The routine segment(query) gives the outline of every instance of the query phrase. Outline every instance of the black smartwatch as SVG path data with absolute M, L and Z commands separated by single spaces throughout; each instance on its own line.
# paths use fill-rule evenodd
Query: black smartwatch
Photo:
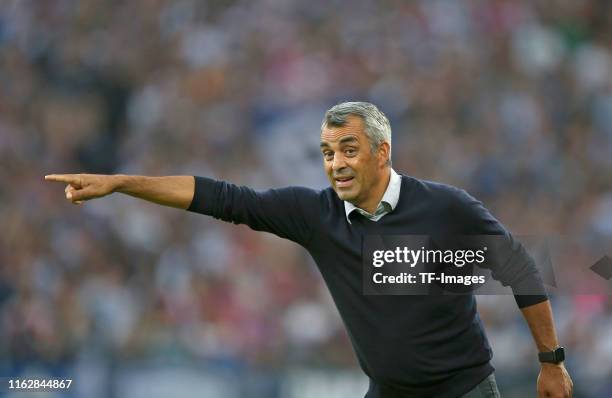
M 565 360 L 565 352 L 564 347 L 556 347 L 553 351 L 547 352 L 540 352 L 538 355 L 539 361 L 543 363 L 548 363 L 559 364 Z

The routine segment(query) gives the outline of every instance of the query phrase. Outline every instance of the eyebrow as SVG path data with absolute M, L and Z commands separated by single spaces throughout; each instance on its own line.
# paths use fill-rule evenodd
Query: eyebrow
M 358 141 L 355 137 L 351 136 L 350 136 L 340 139 L 339 144 L 354 143 L 358 143 Z M 321 148 L 330 146 L 328 142 L 324 141 L 322 141 L 320 145 Z

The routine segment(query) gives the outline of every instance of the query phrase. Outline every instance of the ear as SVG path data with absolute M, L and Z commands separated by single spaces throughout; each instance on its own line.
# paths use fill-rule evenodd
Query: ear
M 386 165 L 390 155 L 390 145 L 386 142 L 382 142 L 384 143 L 380 144 L 377 151 L 379 166 L 382 166 Z

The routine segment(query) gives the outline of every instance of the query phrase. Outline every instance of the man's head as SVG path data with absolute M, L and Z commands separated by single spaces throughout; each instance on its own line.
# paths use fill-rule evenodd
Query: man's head
M 346 102 L 334 106 L 325 113 L 321 128 L 321 150 L 323 154 L 325 169 L 332 187 L 340 198 L 367 210 L 373 206 L 377 205 L 385 190 L 388 182 L 389 170 L 391 163 L 391 130 L 389 122 L 385 115 L 372 104 L 364 102 Z

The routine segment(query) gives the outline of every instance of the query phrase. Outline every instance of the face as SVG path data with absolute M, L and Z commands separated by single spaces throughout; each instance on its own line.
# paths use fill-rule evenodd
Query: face
M 325 127 L 321 133 L 321 150 L 323 157 L 325 170 L 331 185 L 340 199 L 350 202 L 359 207 L 366 209 L 373 201 L 376 206 L 384 192 L 388 181 L 384 180 L 389 147 L 387 143 L 382 143 L 376 151 L 372 153 L 370 142 L 364 130 L 364 124 L 362 118 L 358 116 L 349 116 L 344 126 L 340 127 Z

